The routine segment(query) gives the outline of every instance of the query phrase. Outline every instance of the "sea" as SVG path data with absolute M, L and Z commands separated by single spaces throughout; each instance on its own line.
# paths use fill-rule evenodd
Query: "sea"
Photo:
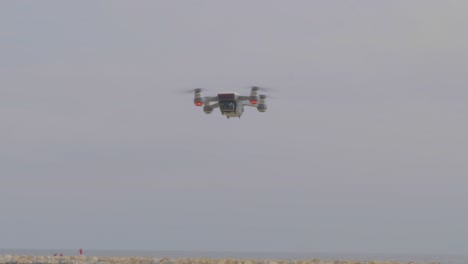
M 254 259 L 293 260 L 311 260 L 316 258 L 324 260 L 359 260 L 363 261 L 370 260 L 412 262 L 439 262 L 442 264 L 468 264 L 468 255 L 416 254 L 384 254 L 330 253 L 294 252 L 253 252 L 203 251 L 148 251 L 126 250 L 91 250 L 83 249 L 84 255 L 91 256 L 123 256 L 155 257 L 164 258 L 210 258 L 221 259 L 219 258 Z M 66 256 L 75 255 L 79 255 L 79 249 L 60 249 L 56 250 L 50 249 L 0 249 L 0 255 L 23 255 L 50 256 L 54 254 L 62 254 Z

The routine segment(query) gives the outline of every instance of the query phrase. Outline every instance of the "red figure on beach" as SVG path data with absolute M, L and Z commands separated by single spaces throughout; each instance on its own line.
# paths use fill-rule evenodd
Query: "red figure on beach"
M 83 255 L 83 249 L 81 247 L 79 250 L 80 255 Z

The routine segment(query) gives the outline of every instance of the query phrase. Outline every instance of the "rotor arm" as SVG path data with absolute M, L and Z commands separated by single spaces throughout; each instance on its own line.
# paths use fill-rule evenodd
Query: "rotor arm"
M 218 98 L 216 97 L 204 97 L 204 102 L 210 104 L 208 103 L 214 102 L 218 102 Z
M 260 95 L 259 97 L 252 100 L 252 98 L 248 96 L 249 100 L 243 101 L 243 105 L 246 106 L 255 107 L 260 112 L 264 112 L 267 110 L 266 99 L 267 98 L 266 95 Z
M 245 106 L 254 107 L 256 107 L 254 108 L 258 107 L 258 104 L 253 104 L 249 102 L 246 102 L 242 104 Z
M 251 95 L 249 96 L 240 96 L 239 95 L 238 100 L 244 102 L 245 105 L 256 106 L 258 103 L 260 99 L 256 91 L 253 91 Z
M 211 114 L 214 108 L 218 108 L 219 107 L 219 103 L 210 104 L 208 103 L 203 107 L 203 111 L 207 114 Z
M 219 108 L 219 103 L 213 103 L 215 104 L 210 104 L 209 107 L 213 109 L 215 108 Z

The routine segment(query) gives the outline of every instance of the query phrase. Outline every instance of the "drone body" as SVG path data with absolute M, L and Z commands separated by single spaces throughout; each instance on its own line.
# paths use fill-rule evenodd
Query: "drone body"
M 238 117 L 240 118 L 244 111 L 244 106 L 256 107 L 259 112 L 264 112 L 267 110 L 266 99 L 266 95 L 259 95 L 258 92 L 261 89 L 257 87 L 252 87 L 251 92 L 249 96 L 243 96 L 236 93 L 220 93 L 216 96 L 210 97 L 211 96 L 205 97 L 202 96 L 202 89 L 194 89 L 194 104 L 199 107 L 203 106 L 203 111 L 207 114 L 211 114 L 214 108 L 219 108 L 222 114 L 228 118 L 233 117 Z

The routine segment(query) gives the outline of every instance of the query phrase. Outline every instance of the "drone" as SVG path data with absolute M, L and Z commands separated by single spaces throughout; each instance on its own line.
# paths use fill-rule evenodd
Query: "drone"
M 227 93 L 220 93 L 215 96 L 209 96 L 203 97 L 202 94 L 203 89 L 199 88 L 192 90 L 194 93 L 194 104 L 199 107 L 203 107 L 203 111 L 207 114 L 211 114 L 214 108 L 219 108 L 222 115 L 226 116 L 228 119 L 232 117 L 236 117 L 240 118 L 244 111 L 244 106 L 256 107 L 259 112 L 266 112 L 267 108 L 266 101 L 267 96 L 262 94 L 259 95 L 259 91 L 268 89 L 253 86 L 255 87 L 251 87 L 251 91 L 249 96 L 243 96 L 233 92 Z

